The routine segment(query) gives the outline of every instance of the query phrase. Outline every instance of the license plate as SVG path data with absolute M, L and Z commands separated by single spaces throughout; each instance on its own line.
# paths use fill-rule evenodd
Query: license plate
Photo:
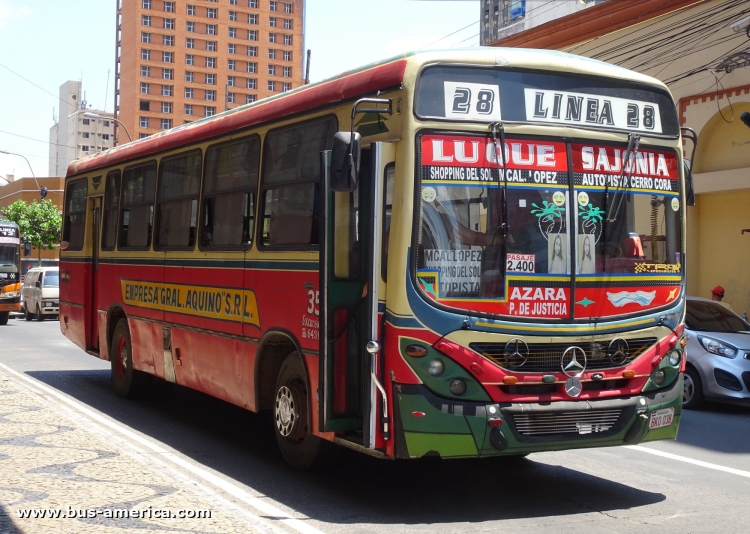
M 653 411 L 651 415 L 649 429 L 652 430 L 668 426 L 672 424 L 674 416 L 674 407 L 670 408 Z

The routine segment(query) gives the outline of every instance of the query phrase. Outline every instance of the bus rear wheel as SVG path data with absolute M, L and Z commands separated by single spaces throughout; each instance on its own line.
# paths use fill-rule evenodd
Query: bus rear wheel
M 10 312 L 0 312 L 0 326 L 7 325 L 10 316 Z
M 120 319 L 115 328 L 112 338 L 110 350 L 111 372 L 111 379 L 114 390 L 117 396 L 124 398 L 131 398 L 137 395 L 143 388 L 146 376 L 133 368 L 133 356 L 131 340 L 128 324 L 126 319 Z
M 309 393 L 301 355 L 295 351 L 287 356 L 281 366 L 276 383 L 274 396 L 273 419 L 274 429 L 279 447 L 284 458 L 289 465 L 297 469 L 305 470 L 315 466 L 319 462 L 322 442 L 319 437 L 312 435 L 309 426 Z

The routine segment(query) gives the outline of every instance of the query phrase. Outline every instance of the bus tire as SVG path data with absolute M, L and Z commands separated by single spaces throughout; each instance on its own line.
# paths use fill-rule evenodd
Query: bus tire
M 10 316 L 10 312 L 0 312 L 0 326 L 2 326 L 7 325 Z
M 322 445 L 321 439 L 311 434 L 308 425 L 310 411 L 308 387 L 301 355 L 295 350 L 285 358 L 279 371 L 274 391 L 273 418 L 274 431 L 283 457 L 290 466 L 303 471 L 316 465 Z
M 115 328 L 112 338 L 110 355 L 111 367 L 111 377 L 112 385 L 116 395 L 122 398 L 133 398 L 141 391 L 147 375 L 133 369 L 133 363 L 131 338 L 127 321 L 126 319 L 120 319 Z

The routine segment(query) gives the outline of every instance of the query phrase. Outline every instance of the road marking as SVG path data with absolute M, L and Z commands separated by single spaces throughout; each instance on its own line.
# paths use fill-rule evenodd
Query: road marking
M 659 456 L 711 469 L 750 478 L 750 472 L 711 463 L 653 449 L 637 445 L 624 446 L 626 448 Z
M 190 463 L 175 453 L 141 436 L 119 423 L 109 419 L 71 398 L 45 385 L 38 380 L 16 371 L 4 364 L 0 363 L 0 367 L 20 379 L 54 397 L 75 409 L 87 417 L 105 426 L 142 445 L 166 460 L 193 474 L 247 504 L 267 517 L 271 517 L 304 534 L 323 534 L 321 531 L 299 519 L 291 516 L 277 507 L 208 471 Z

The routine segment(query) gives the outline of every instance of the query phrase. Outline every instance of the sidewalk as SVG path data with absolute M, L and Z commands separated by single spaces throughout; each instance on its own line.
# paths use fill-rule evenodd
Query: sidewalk
M 81 422 L 64 415 L 64 411 L 5 375 L 0 368 L 0 534 L 49 532 L 60 533 L 144 533 L 151 532 L 238 533 L 252 530 L 248 524 L 203 498 L 199 493 L 146 465 L 131 455 L 81 427 Z M 190 519 L 175 517 L 179 515 L 194 516 L 198 514 L 211 516 Z M 35 517 L 20 518 L 20 514 L 30 514 Z M 167 519 L 160 517 L 167 513 L 173 517 Z

